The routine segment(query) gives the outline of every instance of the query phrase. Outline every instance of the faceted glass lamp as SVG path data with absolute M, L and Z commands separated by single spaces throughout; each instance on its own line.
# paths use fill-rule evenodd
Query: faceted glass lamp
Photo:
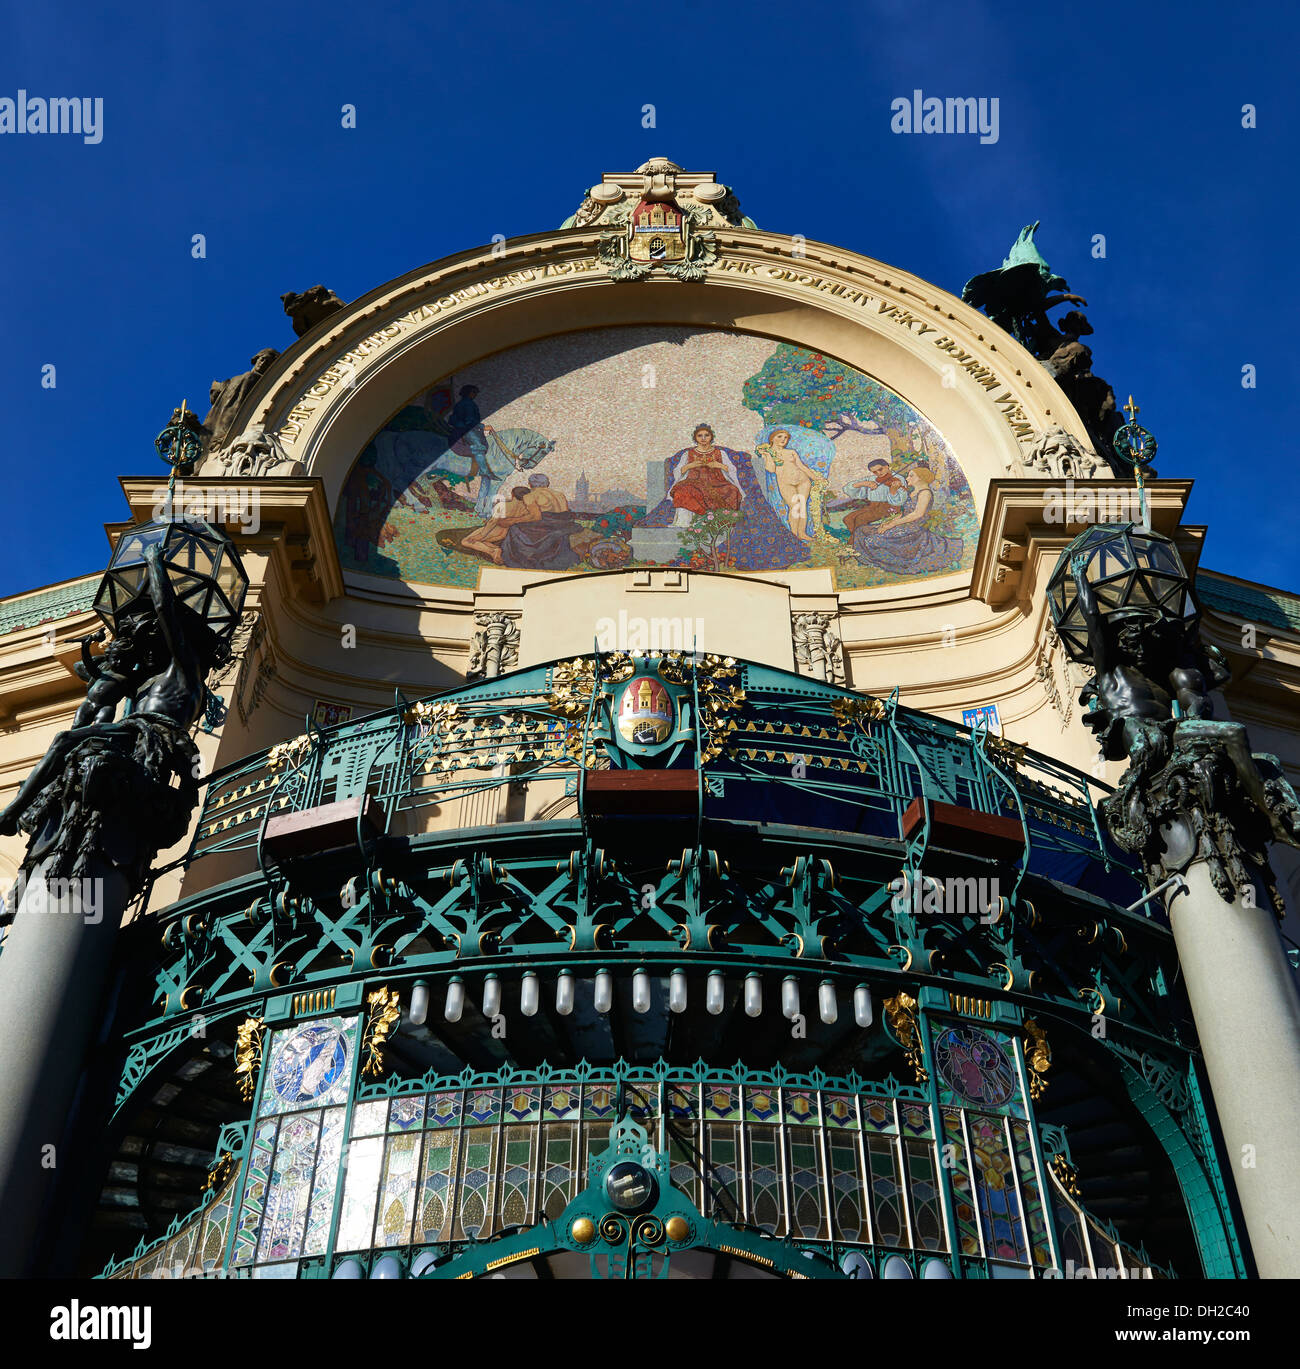
M 183 521 L 155 521 L 129 528 L 118 541 L 94 601 L 95 610 L 114 632 L 118 617 L 129 615 L 148 603 L 146 552 L 154 546 L 160 548 L 163 567 L 179 602 L 190 608 L 218 635 L 228 635 L 239 620 L 249 581 L 234 545 L 226 533 L 201 520 L 191 519 Z
M 1086 621 L 1080 608 L 1073 566 L 1077 557 L 1086 557 L 1084 576 L 1093 589 L 1100 612 L 1107 617 L 1119 614 L 1194 623 L 1201 613 L 1192 592 L 1191 581 L 1171 540 L 1135 524 L 1096 524 L 1072 540 L 1061 555 L 1049 581 L 1047 593 L 1050 613 L 1067 655 L 1076 662 L 1091 661 Z

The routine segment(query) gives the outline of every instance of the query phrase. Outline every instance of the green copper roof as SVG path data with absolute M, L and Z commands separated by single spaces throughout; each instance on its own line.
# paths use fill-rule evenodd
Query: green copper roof
M 1197 575 L 1195 584 L 1196 592 L 1204 604 L 1224 612 L 1265 623 L 1292 632 L 1300 633 L 1300 597 L 1280 591 L 1266 589 L 1225 579 L 1211 573 L 1202 572 Z
M 66 617 L 90 608 L 101 576 L 97 573 L 84 578 L 0 601 L 0 635 Z

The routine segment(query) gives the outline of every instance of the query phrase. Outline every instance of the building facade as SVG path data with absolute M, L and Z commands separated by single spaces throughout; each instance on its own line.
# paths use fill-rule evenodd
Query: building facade
M 1284 1134 L 1295 1121 L 1295 1022 L 1258 1020 L 1261 1078 L 1289 1081 L 1261 1120 L 1231 1052 L 1216 1055 L 1191 980 L 1213 953 L 1101 816 L 1129 760 L 1100 760 L 1078 696 L 1092 674 L 1054 625 L 1047 585 L 1067 546 L 1091 525 L 1143 524 L 1171 546 L 1194 584 L 1202 637 L 1231 672 L 1212 699 L 1292 781 L 1300 771 L 1300 597 L 1199 567 L 1205 529 L 1183 523 L 1191 481 L 1122 460 L 1081 404 L 1088 391 L 1027 332 L 895 267 L 755 227 L 728 186 L 660 159 L 595 184 L 563 227 L 439 260 L 347 304 L 320 290 L 294 344 L 224 384 L 204 425 L 169 427 L 174 476 L 123 476 L 126 510 L 109 537 L 170 512 L 226 531 L 248 584 L 194 733 L 200 785 L 187 827 L 108 914 L 93 969 L 34 934 L 21 962 L 51 1014 L 78 1003 L 58 1058 L 36 1010 L 23 1010 L 6 1183 L 20 1184 L 42 1139 L 79 1158 L 36 1192 L 11 1238 L 8 1273 L 74 1269 L 113 1277 L 1230 1278 L 1296 1272 L 1289 1228 L 1272 1244 L 1256 1219 L 1262 1183 L 1294 1227 L 1300 1201 Z M 6 803 L 84 701 L 101 573 L 0 602 L 0 699 Z M 1223 909 L 1286 1005 L 1300 861 L 1277 843 L 1267 906 Z M 40 1089 L 66 1100 L 57 1137 L 22 1130 Z M 32 877 L 31 825 L 0 841 L 5 877 Z M 14 969 L 25 919 L 16 916 L 0 955 Z M 1255 982 L 1222 987 L 1249 1007 Z

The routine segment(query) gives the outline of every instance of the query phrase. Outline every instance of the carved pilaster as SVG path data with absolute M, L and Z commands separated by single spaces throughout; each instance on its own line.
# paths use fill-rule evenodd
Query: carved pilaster
M 475 613 L 475 625 L 467 671 L 467 678 L 492 678 L 507 672 L 514 668 L 518 661 L 520 640 L 519 613 L 506 611 L 491 611 Z
M 1073 691 L 1077 686 L 1069 661 L 1053 624 L 1049 618 L 1044 620 L 1044 626 L 1035 663 L 1035 676 L 1042 684 L 1047 698 L 1061 719 L 1061 731 L 1066 731 L 1073 714 Z
M 844 685 L 845 679 L 842 643 L 835 628 L 835 615 L 829 612 L 811 611 L 792 613 L 792 636 L 796 663 L 800 673 L 837 685 Z
M 241 655 L 238 675 L 233 692 L 242 722 L 246 724 L 260 703 L 278 669 L 273 648 L 265 627 L 265 620 L 260 615 L 252 627 Z

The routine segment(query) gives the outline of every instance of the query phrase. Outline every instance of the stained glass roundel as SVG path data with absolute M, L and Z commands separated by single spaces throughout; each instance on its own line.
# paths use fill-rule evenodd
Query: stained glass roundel
M 309 1102 L 328 1092 L 344 1072 L 347 1062 L 347 1045 L 342 1031 L 336 1026 L 322 1024 L 305 1028 L 288 1039 L 280 1049 L 272 1067 L 272 1086 L 279 1099 L 288 1104 Z
M 963 1025 L 945 1028 L 935 1039 L 936 1066 L 942 1079 L 957 1095 L 969 1102 L 1000 1106 L 1011 1097 L 1015 1087 L 1015 1075 L 1010 1061 L 994 1037 L 976 1028 Z

